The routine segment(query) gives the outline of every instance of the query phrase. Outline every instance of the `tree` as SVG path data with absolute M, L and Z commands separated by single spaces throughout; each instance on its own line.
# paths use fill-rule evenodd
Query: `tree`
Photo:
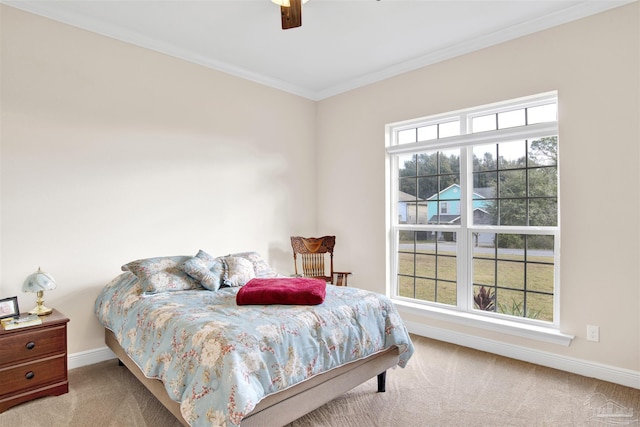
M 455 183 L 459 183 L 459 156 L 450 152 L 440 152 L 422 153 L 412 156 L 410 160 L 406 160 L 403 168 L 399 169 L 400 182 L 399 190 L 408 194 L 413 195 L 422 200 L 426 200 L 443 189 Z
M 530 142 L 527 159 L 523 158 L 508 160 L 501 157 L 497 169 L 490 153 L 485 154 L 483 160 L 474 158 L 478 165 L 477 170 L 492 172 L 476 174 L 484 179 L 484 184 L 488 186 L 493 184 L 492 180 L 495 179 L 496 202 L 487 209 L 494 219 L 494 223 L 500 225 L 536 225 L 541 226 L 557 224 L 557 137 L 545 137 Z
M 557 165 L 557 136 L 552 137 L 545 137 L 531 142 L 529 153 L 529 166 L 538 165 Z

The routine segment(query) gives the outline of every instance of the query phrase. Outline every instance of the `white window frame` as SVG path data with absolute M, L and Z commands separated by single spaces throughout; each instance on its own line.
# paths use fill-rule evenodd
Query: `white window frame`
M 560 202 L 560 187 L 557 191 L 558 209 L 557 226 L 550 227 L 473 225 L 470 220 L 473 216 L 473 212 L 469 185 L 461 185 L 460 209 L 461 221 L 460 225 L 399 224 L 388 220 L 387 225 L 388 294 L 399 308 L 429 318 L 443 320 L 569 346 L 573 336 L 560 332 Z M 468 244 L 474 232 L 500 233 L 504 231 L 516 232 L 520 234 L 549 234 L 554 236 L 554 309 L 553 322 L 543 322 L 526 318 L 515 318 L 492 312 L 478 313 L 473 307 L 472 281 L 467 276 L 473 272 L 473 246 Z M 472 183 L 472 147 L 481 144 L 506 142 L 521 139 L 531 139 L 559 135 L 558 122 L 546 122 L 523 126 L 473 133 L 470 129 L 473 117 L 558 102 L 557 92 L 554 91 L 504 102 L 386 125 L 387 187 L 389 219 L 397 218 L 398 170 L 398 155 L 454 148 L 460 148 L 460 183 Z M 397 296 L 398 259 L 397 234 L 399 230 L 424 231 L 454 231 L 458 233 L 457 246 L 457 256 L 462 259 L 458 264 L 457 307 L 406 298 Z M 456 120 L 460 121 L 460 135 L 437 139 L 399 144 L 396 136 L 399 131 Z M 560 172 L 560 161 L 558 160 L 558 175 Z

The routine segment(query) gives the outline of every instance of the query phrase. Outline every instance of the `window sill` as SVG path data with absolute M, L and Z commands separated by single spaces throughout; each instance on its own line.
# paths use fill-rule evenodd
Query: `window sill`
M 504 319 L 499 319 L 482 316 L 471 313 L 455 311 L 436 307 L 423 305 L 401 300 L 392 299 L 401 315 L 404 312 L 422 316 L 438 320 L 450 322 L 496 332 L 532 339 L 565 346 L 569 346 L 572 341 L 575 337 L 572 335 L 565 334 L 554 328 L 537 325 L 525 324 Z

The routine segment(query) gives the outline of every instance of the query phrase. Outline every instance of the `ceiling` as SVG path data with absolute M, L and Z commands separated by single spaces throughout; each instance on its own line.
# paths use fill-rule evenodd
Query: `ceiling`
M 0 0 L 4 4 L 244 78 L 314 100 L 319 100 L 405 72 L 626 4 L 637 0 L 385 0 L 311 0 L 302 7 L 302 27 L 281 31 L 280 8 L 269 0 L 98 0 L 64 1 Z

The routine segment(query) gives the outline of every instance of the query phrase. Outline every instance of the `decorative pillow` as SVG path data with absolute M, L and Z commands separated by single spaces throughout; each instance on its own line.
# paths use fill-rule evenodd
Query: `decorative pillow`
M 237 287 L 242 286 L 252 279 L 256 277 L 254 269 L 253 263 L 247 259 L 235 256 L 226 256 L 223 260 L 225 264 L 225 270 L 223 282 L 225 286 L 232 287 Z
M 183 268 L 188 275 L 197 280 L 206 288 L 212 291 L 217 291 L 220 287 L 224 272 L 224 264 L 222 258 L 216 258 L 201 250 L 200 249 L 196 256 L 189 259 L 184 263 Z
M 169 257 L 159 257 L 136 260 L 122 266 L 122 271 L 130 271 L 138 277 L 143 292 L 150 293 L 196 289 L 201 288 L 200 283 L 185 273 L 182 268 L 182 264 L 191 257 L 185 256 L 171 256 Z
M 242 252 L 229 255 L 229 256 L 243 258 L 249 260 L 253 265 L 255 277 L 260 278 L 265 278 L 278 277 L 278 275 L 261 256 L 261 255 L 256 252 Z

